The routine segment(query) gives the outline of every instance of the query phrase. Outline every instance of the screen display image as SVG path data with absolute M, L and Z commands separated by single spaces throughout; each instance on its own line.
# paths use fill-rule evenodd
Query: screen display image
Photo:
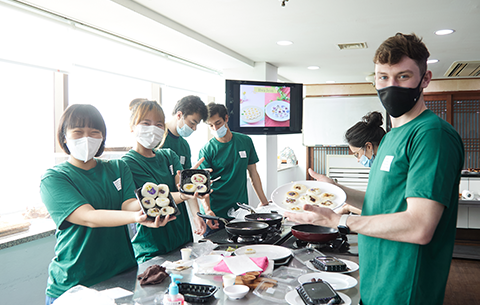
M 302 133 L 303 85 L 304 84 L 240 80 L 226 80 L 226 105 L 229 117 L 228 124 L 232 131 L 240 132 L 246 134 L 261 134 L 268 135 L 283 134 Z
M 290 126 L 290 87 L 282 86 L 272 86 L 250 85 L 241 84 L 240 87 L 240 127 L 286 127 Z

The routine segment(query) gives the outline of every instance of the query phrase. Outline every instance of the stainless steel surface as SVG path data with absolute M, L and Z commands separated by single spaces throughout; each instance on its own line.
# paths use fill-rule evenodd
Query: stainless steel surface
M 136 279 L 137 275 L 142 273 L 150 266 L 156 264 L 160 265 L 165 261 L 175 261 L 181 259 L 180 248 L 166 255 L 156 257 L 146 262 L 139 265 L 138 267 L 116 276 L 108 280 L 91 287 L 99 291 L 116 287 L 120 287 L 133 292 L 133 296 L 126 297 L 116 300 L 116 304 L 132 304 L 145 305 L 162 304 L 164 294 L 167 290 L 170 283 L 169 278 L 157 285 L 149 285 L 141 286 Z M 245 298 L 238 300 L 230 300 L 224 293 L 222 287 L 222 275 L 195 275 L 192 268 L 186 270 L 174 273 L 184 276 L 180 281 L 201 284 L 215 285 L 220 288 L 215 295 L 215 299 L 204 304 L 223 304 L 230 305 L 250 304 L 254 305 L 259 304 L 265 305 L 265 303 L 270 304 L 270 302 L 260 298 L 253 294 L 253 290 L 250 291 Z M 359 295 L 358 284 L 356 287 L 346 290 L 341 291 L 349 296 L 352 300 L 353 305 L 358 304 L 360 296 Z M 289 266 L 304 269 L 308 272 L 314 272 L 308 268 L 296 259 L 291 259 Z M 334 254 L 336 257 L 353 261 L 358 263 L 358 257 L 350 255 L 340 254 Z M 358 280 L 359 276 L 359 270 L 349 274 Z M 290 248 L 293 237 L 282 244 Z M 355 239 L 356 235 L 351 237 Z M 350 242 L 354 244 L 355 240 Z

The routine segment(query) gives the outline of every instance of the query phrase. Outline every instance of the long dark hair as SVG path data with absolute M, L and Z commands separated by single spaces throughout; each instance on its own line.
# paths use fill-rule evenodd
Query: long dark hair
M 378 147 L 379 144 L 385 134 L 385 130 L 381 126 L 383 123 L 383 117 L 381 113 L 375 111 L 369 113 L 362 118 L 362 121 L 358 122 L 346 131 L 345 138 L 349 145 L 356 147 L 364 147 L 366 142 L 370 142 Z

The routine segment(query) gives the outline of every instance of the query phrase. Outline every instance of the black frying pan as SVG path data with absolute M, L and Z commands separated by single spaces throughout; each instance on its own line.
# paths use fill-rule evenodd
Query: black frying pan
M 269 226 L 276 228 L 280 228 L 283 218 L 283 216 L 277 213 L 257 213 L 251 208 L 243 204 L 239 203 L 237 203 L 238 206 L 243 209 L 247 210 L 251 212 L 251 214 L 247 215 L 244 216 L 244 219 L 248 221 L 257 221 L 264 222 L 269 224 Z
M 339 234 L 337 229 L 327 227 L 311 225 L 307 224 L 297 225 L 292 226 L 291 231 L 294 236 L 299 239 L 303 241 L 310 242 L 326 242 L 337 238 Z
M 202 213 L 197 212 L 198 216 L 205 219 L 221 221 L 225 223 L 225 228 L 227 232 L 236 235 L 257 235 L 265 233 L 269 229 L 269 224 L 264 222 L 254 221 L 241 221 L 229 222 L 225 219 L 220 217 L 200 214 Z

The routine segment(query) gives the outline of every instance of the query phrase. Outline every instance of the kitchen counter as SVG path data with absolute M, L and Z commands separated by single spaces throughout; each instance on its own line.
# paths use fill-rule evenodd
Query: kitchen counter
M 115 300 L 117 304 L 131 304 L 146 305 L 161 304 L 161 302 L 155 302 L 155 299 L 163 300 L 163 296 L 170 283 L 169 279 L 164 280 L 161 284 L 141 286 L 136 279 L 137 275 L 143 273 L 149 266 L 157 264 L 160 265 L 165 261 L 175 261 L 180 259 L 180 251 L 176 250 L 166 255 L 159 256 L 139 265 L 139 266 L 96 285 L 91 287 L 99 291 L 112 288 L 120 287 L 134 293 L 132 295 Z M 179 282 L 187 282 L 201 284 L 215 285 L 219 288 L 215 295 L 215 299 L 205 304 L 229 304 L 233 305 L 248 304 L 261 304 L 263 305 L 272 303 L 254 295 L 251 289 L 245 298 L 238 300 L 229 300 L 222 290 L 222 275 L 195 275 L 192 268 L 182 271 L 176 272 L 184 277 Z M 360 298 L 358 283 L 356 287 L 346 290 L 340 291 L 346 294 L 351 298 L 354 305 L 358 304 Z M 304 265 L 294 258 L 289 262 L 289 266 L 304 269 L 308 272 L 313 272 Z M 358 257 L 356 256 L 341 254 L 334 254 L 336 257 L 353 261 L 358 263 Z M 359 270 L 349 274 L 358 280 L 359 278 Z M 290 239 L 281 244 L 290 248 L 292 242 Z

